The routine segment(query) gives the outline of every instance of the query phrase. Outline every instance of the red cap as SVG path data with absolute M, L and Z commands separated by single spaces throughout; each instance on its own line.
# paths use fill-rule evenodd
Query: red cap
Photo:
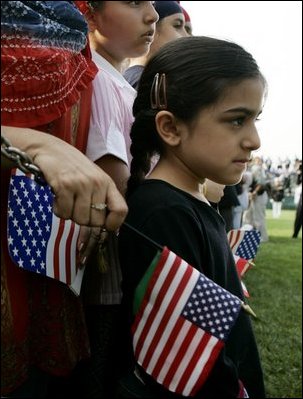
M 181 6 L 183 14 L 184 14 L 185 22 L 190 22 L 190 20 L 191 22 L 190 17 L 186 10 Z

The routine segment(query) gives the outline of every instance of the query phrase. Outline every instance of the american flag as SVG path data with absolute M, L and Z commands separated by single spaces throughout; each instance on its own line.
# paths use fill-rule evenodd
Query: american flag
M 195 269 L 182 259 L 165 247 L 156 265 L 145 291 L 140 307 L 132 327 L 134 353 L 138 362 L 149 375 L 169 390 L 185 396 L 194 395 L 201 387 L 207 378 L 238 316 L 241 306 L 240 299 L 219 286 Z M 139 283 L 136 294 L 140 295 L 142 288 Z
M 33 175 L 26 175 L 18 169 L 14 169 L 12 173 L 10 184 L 8 204 L 8 247 L 10 255 L 16 265 L 29 271 L 39 273 L 46 276 L 57 279 L 69 285 L 73 283 L 77 273 L 76 258 L 76 247 L 80 226 L 69 220 L 64 220 L 57 217 L 52 210 L 54 197 L 49 186 L 44 186 L 37 183 L 34 179 Z
M 227 236 L 228 236 L 229 243 L 233 253 L 238 256 L 247 260 L 250 260 L 255 258 L 259 245 L 260 245 L 261 235 L 259 231 L 254 229 L 252 230 L 247 230 L 235 229 L 237 230 L 232 230 L 228 232 Z

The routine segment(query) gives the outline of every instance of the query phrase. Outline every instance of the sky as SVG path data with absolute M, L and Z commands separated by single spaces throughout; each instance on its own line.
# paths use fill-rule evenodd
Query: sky
M 261 140 L 261 148 L 254 154 L 270 158 L 277 161 L 289 159 L 302 158 L 302 1 L 181 1 L 181 4 L 189 14 L 192 22 L 194 35 L 204 35 L 234 41 L 243 47 L 253 55 L 268 83 L 268 96 L 264 109 L 257 126 Z

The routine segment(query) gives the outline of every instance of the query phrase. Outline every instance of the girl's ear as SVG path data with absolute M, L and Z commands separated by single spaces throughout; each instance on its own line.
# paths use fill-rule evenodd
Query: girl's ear
M 155 121 L 158 133 L 161 138 L 167 145 L 175 147 L 179 145 L 181 140 L 180 127 L 178 121 L 174 115 L 171 112 L 163 110 L 165 111 L 159 111 L 155 117 Z

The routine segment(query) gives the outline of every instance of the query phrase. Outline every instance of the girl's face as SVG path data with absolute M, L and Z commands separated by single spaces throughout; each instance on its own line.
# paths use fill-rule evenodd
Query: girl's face
M 185 28 L 185 22 L 183 13 L 178 13 L 166 17 L 159 21 L 156 27 L 156 32 L 154 41 L 152 45 L 152 51 L 153 53 L 160 49 L 163 45 L 171 41 L 179 38 L 189 36 Z
M 94 23 L 93 28 L 90 24 L 92 46 L 103 55 L 108 54 L 113 60 L 122 61 L 127 58 L 142 56 L 148 52 L 154 36 L 155 28 L 155 24 L 158 19 L 158 15 L 155 10 L 152 1 L 104 1 L 100 9 L 93 12 L 93 19 Z
M 240 181 L 253 151 L 260 147 L 260 141 L 256 126 L 256 121 L 262 110 L 265 91 L 264 85 L 260 79 L 247 79 L 236 85 L 229 88 L 219 102 L 204 110 L 199 113 L 194 123 L 190 125 L 180 122 L 180 144 L 174 148 L 174 156 L 178 159 L 177 163 L 189 179 L 198 180 L 208 178 L 220 184 L 233 185 Z

